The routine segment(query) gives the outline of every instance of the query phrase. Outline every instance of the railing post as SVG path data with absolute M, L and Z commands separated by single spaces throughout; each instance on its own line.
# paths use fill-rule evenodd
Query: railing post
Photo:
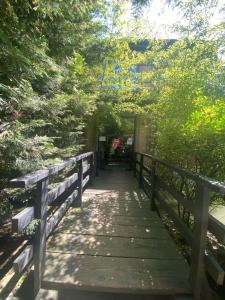
M 139 177 L 139 187 L 142 188 L 143 186 L 143 164 L 144 158 L 143 154 L 141 154 L 140 165 L 140 170 L 139 174 L 140 172 Z
M 94 159 L 95 157 L 95 176 L 99 176 L 99 165 L 98 156 L 99 154 L 96 150 L 95 154 Z
M 191 265 L 190 278 L 193 290 L 194 298 L 196 300 L 204 299 L 202 295 L 203 289 L 207 289 L 206 280 L 207 280 L 205 275 L 204 264 L 205 253 L 207 242 L 208 215 L 209 199 L 209 190 L 203 185 L 197 182 L 196 190 L 196 194 L 194 214 L 194 224 L 193 237 L 192 250 Z
M 100 151 L 99 154 L 99 167 L 102 171 L 104 168 L 104 155 L 103 151 Z
M 133 161 L 134 167 L 134 177 L 136 177 L 136 166 L 137 156 L 137 152 L 134 152 L 134 163 Z
M 82 201 L 83 185 L 82 187 L 83 181 L 83 159 L 81 159 L 80 161 L 79 159 L 78 166 L 78 192 L 77 201 L 75 201 L 75 207 L 80 207 L 82 205 Z
M 152 173 L 151 188 L 150 206 L 150 210 L 154 211 L 155 209 L 156 211 L 155 199 L 154 201 L 155 196 L 155 192 L 156 180 L 156 163 L 154 160 L 152 163 Z
M 94 154 L 93 152 L 90 156 L 90 182 L 89 180 L 90 185 L 93 185 L 94 175 L 94 163 L 95 161 Z
M 35 206 L 35 218 L 39 220 L 38 228 L 35 235 L 34 246 L 34 300 L 41 287 L 41 283 L 44 269 L 45 258 L 46 242 L 46 231 L 47 219 L 48 197 L 48 183 L 49 181 L 47 177 L 37 183 L 37 196 Z

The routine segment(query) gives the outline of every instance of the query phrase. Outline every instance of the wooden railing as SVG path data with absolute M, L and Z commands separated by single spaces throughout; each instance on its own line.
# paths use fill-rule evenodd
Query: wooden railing
M 209 180 L 199 175 L 177 167 L 147 154 L 135 152 L 134 171 L 138 179 L 140 187 L 144 188 L 150 199 L 150 208 L 153 210 L 158 209 L 159 205 L 167 213 L 177 227 L 179 231 L 191 248 L 190 271 L 190 280 L 193 290 L 194 299 L 207 299 L 208 294 L 206 291 L 207 284 L 206 273 L 214 280 L 217 285 L 223 285 L 224 281 L 225 272 L 219 264 L 216 259 L 207 249 L 207 232 L 213 234 L 220 243 L 225 244 L 225 225 L 209 214 L 209 200 L 213 193 L 222 196 L 225 194 L 225 184 L 220 182 Z M 175 207 L 181 208 L 188 213 L 190 223 L 187 225 L 176 211 Z M 192 198 L 183 189 L 177 190 L 176 185 L 173 181 L 187 184 L 191 190 Z M 177 206 L 170 205 L 175 202 Z
M 41 286 L 45 257 L 46 240 L 55 228 L 70 206 L 77 207 L 81 206 L 82 200 L 82 194 L 84 189 L 89 182 L 90 185 L 97 170 L 97 156 L 92 152 L 88 152 L 72 158 L 62 163 L 50 167 L 50 168 L 37 171 L 33 173 L 10 181 L 10 186 L 14 188 L 19 188 L 26 189 L 32 187 L 34 188 L 36 197 L 34 206 L 26 208 L 12 218 L 12 223 L 13 231 L 17 233 L 22 233 L 32 222 L 37 221 L 37 226 L 34 237 L 16 259 L 14 260 L 13 265 L 15 271 L 15 275 L 18 279 L 31 264 L 33 261 L 34 269 L 34 279 L 33 277 L 34 289 L 33 298 L 35 298 Z M 69 174 L 63 182 L 58 184 L 55 188 L 49 190 L 49 181 L 63 172 L 66 168 L 70 168 Z M 49 214 L 49 206 L 57 206 L 53 213 Z

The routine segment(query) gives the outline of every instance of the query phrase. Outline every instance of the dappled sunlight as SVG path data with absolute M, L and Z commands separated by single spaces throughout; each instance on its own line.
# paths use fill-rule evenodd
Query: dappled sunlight
M 61 283 L 69 288 L 88 289 L 95 288 L 101 290 L 114 291 L 114 289 L 128 290 L 156 290 L 163 286 L 166 290 L 177 285 L 176 281 L 171 279 L 171 275 L 179 273 L 180 281 L 185 288 L 186 282 L 187 266 L 181 258 L 157 214 L 149 210 L 149 202 L 144 192 L 136 187 L 132 174 L 128 171 L 124 177 L 124 171 L 115 171 L 110 174 L 106 173 L 95 182 L 94 188 L 87 189 L 84 194 L 82 207 L 70 209 L 60 223 L 55 232 L 47 244 L 47 254 L 44 281 L 48 284 Z M 110 189 L 105 188 L 106 184 Z M 118 189 L 112 186 L 117 185 Z
M 34 0 L 13 1 L 1 0 L 0 5 L 0 37 L 1 41 L 0 64 L 0 220 L 3 245 L 0 250 L 0 275 L 3 281 L 0 298 L 10 298 L 28 273 L 32 273 L 32 293 L 36 294 L 42 285 L 59 290 L 63 299 L 63 289 L 73 289 L 95 291 L 143 293 L 154 295 L 193 295 L 196 300 L 205 295 L 206 280 L 218 293 L 225 283 L 224 259 L 225 225 L 225 183 L 219 181 L 225 180 L 225 57 L 224 53 L 225 11 L 224 0 L 122 0 L 104 1 L 60 0 L 56 1 Z M 190 271 L 185 259 L 190 263 Z M 43 293 L 43 298 L 49 297 Z
M 187 276 L 183 276 L 180 278 L 176 277 L 178 270 L 184 273 L 186 272 L 186 267 L 181 261 L 176 264 L 172 264 L 167 260 L 163 261 L 144 259 L 132 260 L 128 258 L 118 258 L 94 256 L 89 257 L 79 256 L 78 258 L 65 254 L 61 260 L 59 254 L 47 253 L 46 263 L 52 267 L 47 270 L 44 277 L 46 284 L 50 282 L 54 279 L 58 284 L 63 280 L 63 284 L 64 284 L 71 288 L 77 286 L 85 288 L 95 287 L 99 287 L 100 290 L 105 288 L 109 291 L 112 289 L 124 289 L 124 291 L 128 288 L 132 290 L 139 289 L 146 289 L 146 291 L 153 288 L 157 290 L 164 286 L 165 290 L 171 290 L 176 286 L 175 281 L 181 283 L 185 288 L 185 280 L 187 280 Z M 169 269 L 170 276 L 162 275 L 161 271 Z M 53 267 L 56 258 L 59 258 L 57 265 Z

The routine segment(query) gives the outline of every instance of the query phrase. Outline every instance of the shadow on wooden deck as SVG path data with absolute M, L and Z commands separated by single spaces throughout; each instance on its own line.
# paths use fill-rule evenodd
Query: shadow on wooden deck
M 157 214 L 149 210 L 149 202 L 147 196 L 139 188 L 136 180 L 131 172 L 127 170 L 125 166 L 111 166 L 109 170 L 102 171 L 100 177 L 96 178 L 93 187 L 86 190 L 83 196 L 83 204 L 81 208 L 70 208 L 48 241 L 47 248 L 45 270 L 43 281 L 43 288 L 40 292 L 37 299 L 56 300 L 69 300 L 73 299 L 82 300 L 120 300 L 124 299 L 135 300 L 159 300 L 182 299 L 191 292 L 188 281 L 189 269 L 188 265 L 177 251 L 175 245 Z

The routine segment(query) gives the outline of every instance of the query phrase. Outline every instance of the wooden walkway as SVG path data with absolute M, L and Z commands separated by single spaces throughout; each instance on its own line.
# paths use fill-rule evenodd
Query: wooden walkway
M 70 289 L 102 292 L 159 295 L 181 295 L 190 294 L 190 287 L 188 281 L 189 268 L 186 262 L 177 251 L 175 245 L 157 214 L 149 210 L 149 201 L 143 191 L 138 188 L 137 181 L 131 172 L 122 167 L 111 166 L 109 170 L 102 171 L 101 176 L 96 178 L 93 187 L 86 190 L 83 196 L 83 203 L 82 208 L 70 208 L 48 241 L 45 268 L 42 288 L 60 290 Z

